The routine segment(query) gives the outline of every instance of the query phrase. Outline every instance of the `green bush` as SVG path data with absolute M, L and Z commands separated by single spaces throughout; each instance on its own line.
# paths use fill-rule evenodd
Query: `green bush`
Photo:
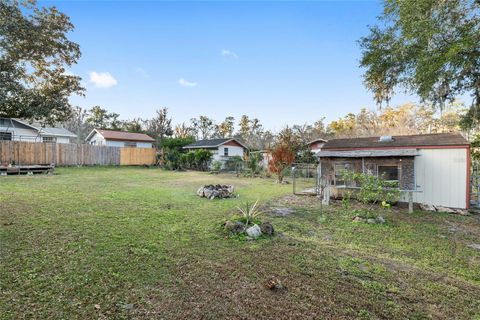
M 380 177 L 364 173 L 358 173 L 348 170 L 343 170 L 342 177 L 345 181 L 354 182 L 357 186 L 359 188 L 352 193 L 352 197 L 353 197 L 362 203 L 367 206 L 367 211 L 371 211 L 375 205 L 379 204 L 384 208 L 390 208 L 391 204 L 396 203 L 400 197 L 400 192 L 397 182 L 387 181 Z
M 215 161 L 213 161 L 211 165 L 211 171 L 214 172 L 218 172 L 220 171 L 222 166 L 222 162 L 217 160 Z
M 203 149 L 199 149 L 192 152 L 194 152 L 194 159 L 195 169 L 203 171 L 207 170 L 208 166 L 208 165 L 212 157 L 212 153 L 210 151 Z
M 185 168 L 187 163 L 183 147 L 189 144 L 194 142 L 194 139 L 190 137 L 186 138 L 167 138 L 163 141 L 162 145 L 163 153 L 163 157 L 165 164 L 165 168 L 169 170 L 178 170 L 182 168 Z
M 183 147 L 190 144 L 194 142 L 196 140 L 192 137 L 188 137 L 186 138 L 165 138 L 162 143 L 161 147 L 167 149 L 172 150 L 176 150 L 181 151 Z
M 242 157 L 238 156 L 231 156 L 225 163 L 225 170 L 229 171 L 233 171 L 238 172 L 243 166 L 243 161 Z
M 164 155 L 165 164 L 165 168 L 171 170 L 176 170 L 181 169 L 181 158 L 182 154 L 177 150 L 173 149 L 174 150 L 167 150 Z
M 263 159 L 263 156 L 259 153 L 250 153 L 250 154 L 246 163 L 247 168 L 251 171 L 252 175 L 258 175 L 261 171 L 260 163 Z

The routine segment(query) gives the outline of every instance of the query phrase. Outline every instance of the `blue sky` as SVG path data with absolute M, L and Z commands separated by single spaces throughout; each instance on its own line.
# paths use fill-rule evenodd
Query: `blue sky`
M 362 84 L 362 71 L 359 67 L 360 51 L 357 40 L 368 32 L 367 25 L 375 23 L 376 18 L 381 12 L 381 3 L 376 1 L 282 2 L 161 2 L 63 1 L 39 3 L 43 5 L 54 5 L 69 16 L 76 27 L 70 38 L 81 45 L 82 57 L 72 72 L 81 76 L 87 89 L 86 98 L 75 97 L 71 99 L 74 104 L 87 108 L 97 105 L 121 114 L 121 118 L 151 117 L 157 107 L 167 106 L 176 124 L 202 114 L 220 120 L 230 115 L 238 118 L 243 114 L 259 118 L 267 129 L 279 130 L 285 124 L 312 123 L 324 116 L 329 122 L 349 112 L 357 112 L 362 107 L 375 108 L 371 95 Z M 402 103 L 413 99 L 403 96 L 394 98 L 393 103 Z

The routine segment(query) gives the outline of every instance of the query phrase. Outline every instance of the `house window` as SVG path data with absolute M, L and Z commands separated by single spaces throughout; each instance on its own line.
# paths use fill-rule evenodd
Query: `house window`
M 338 164 L 334 164 L 334 182 L 335 186 L 346 186 L 346 182 L 343 177 L 343 173 L 346 171 L 353 171 L 353 164 L 349 163 L 336 163 Z
M 380 166 L 379 164 L 378 169 L 378 177 L 379 177 L 387 181 L 398 181 L 399 179 L 399 170 L 398 166 Z
M 55 138 L 54 137 L 50 137 L 46 136 L 47 137 L 42 137 L 42 142 L 46 143 L 50 143 L 55 142 Z
M 0 140 L 6 140 L 11 141 L 12 139 L 12 133 L 10 132 L 0 132 Z
M 135 142 L 128 141 L 124 143 L 125 148 L 126 147 L 130 147 L 135 148 L 137 147 L 137 143 Z
M 224 156 L 228 156 L 229 155 L 228 152 L 229 152 L 228 148 L 224 148 Z

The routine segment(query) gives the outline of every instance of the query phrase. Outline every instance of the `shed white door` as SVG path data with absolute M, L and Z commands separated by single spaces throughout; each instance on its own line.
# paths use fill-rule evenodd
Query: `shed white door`
M 467 163 L 468 149 L 463 148 L 461 149 L 419 149 L 419 156 L 415 157 L 415 167 L 416 183 L 418 192 L 414 193 L 414 202 L 456 208 L 466 208 L 467 202 Z

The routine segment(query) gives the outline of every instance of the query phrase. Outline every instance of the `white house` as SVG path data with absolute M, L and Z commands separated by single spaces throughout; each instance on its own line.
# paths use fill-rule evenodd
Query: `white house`
M 470 207 L 470 143 L 458 133 L 432 134 L 339 139 L 334 139 L 327 141 L 316 155 L 320 161 L 320 169 L 324 178 L 330 183 L 331 196 L 342 195 L 342 189 L 358 187 L 352 182 L 343 180 L 342 171 L 347 170 L 381 176 L 390 181 L 396 182 L 402 192 L 402 201 L 408 202 L 409 193 L 413 196 L 413 202 L 420 204 L 465 209 Z
M 92 145 L 98 145 L 120 147 L 152 148 L 155 140 L 149 136 L 145 134 L 139 133 L 135 133 L 120 131 L 109 130 L 99 129 L 93 129 L 87 137 L 85 142 Z
M 73 141 L 78 136 L 64 128 L 58 127 L 44 127 L 35 123 L 29 123 L 25 120 L 9 118 L 0 118 L 0 140 L 22 141 L 31 142 L 43 142 L 66 143 L 75 142 Z
M 189 150 L 201 149 L 205 149 L 211 151 L 213 155 L 212 160 L 215 161 L 226 162 L 230 158 L 236 156 L 243 157 L 247 149 L 246 146 L 236 139 L 232 138 L 222 138 L 218 139 L 200 140 L 188 145 L 182 148 L 191 151 Z

